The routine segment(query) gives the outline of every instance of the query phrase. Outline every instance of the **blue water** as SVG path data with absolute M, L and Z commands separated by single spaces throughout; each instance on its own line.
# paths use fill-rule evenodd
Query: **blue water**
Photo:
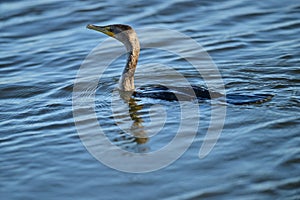
M 0 199 L 262 199 L 300 199 L 300 114 L 300 3 L 296 0 L 281 1 L 269 0 L 259 2 L 244 0 L 214 1 L 118 1 L 58 1 L 54 0 L 32 1 L 1 1 L 0 6 L 0 157 Z M 208 156 L 199 160 L 198 153 L 208 127 L 211 109 L 209 102 L 204 101 L 199 107 L 201 111 L 201 118 L 196 138 L 190 147 L 177 161 L 162 169 L 148 173 L 134 174 L 121 172 L 105 166 L 91 155 L 82 142 L 75 125 L 72 105 L 73 87 L 79 69 L 89 53 L 108 37 L 85 28 L 88 23 L 103 25 L 118 23 L 128 24 L 137 29 L 152 27 L 176 30 L 194 39 L 208 52 L 221 73 L 227 92 L 262 92 L 276 95 L 267 103 L 242 106 L 227 105 L 225 124 L 218 142 Z M 151 152 L 161 148 L 169 142 L 177 131 L 180 118 L 179 105 L 171 102 L 160 102 L 160 106 L 166 107 L 166 113 L 149 112 L 161 107 L 149 107 L 147 100 L 136 103 L 144 107 L 137 111 L 145 130 L 151 133 L 160 128 L 162 117 L 167 116 L 168 120 L 161 131 L 142 144 L 133 140 L 131 136 L 125 135 L 118 125 L 130 126 L 120 110 L 118 120 L 113 121 L 110 106 L 111 93 L 116 85 L 124 64 L 124 56 L 116 60 L 98 83 L 95 112 L 104 131 L 113 143 L 131 152 Z M 172 66 L 194 84 L 202 84 L 199 74 L 192 70 L 189 64 L 165 52 L 152 49 L 142 50 L 136 77 L 138 81 L 170 77 L 164 81 L 171 84 L 179 84 L 168 75 L 168 70 L 157 64 Z M 189 55 L 195 56 L 193 49 Z M 178 50 L 184 52 L 181 46 Z

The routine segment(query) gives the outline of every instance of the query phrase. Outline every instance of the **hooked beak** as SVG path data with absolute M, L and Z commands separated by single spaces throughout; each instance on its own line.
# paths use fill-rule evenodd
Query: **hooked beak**
M 111 31 L 110 27 L 108 26 L 98 26 L 90 24 L 88 24 L 87 27 L 89 29 L 104 33 L 105 34 L 111 37 L 114 37 L 115 34 L 112 32 Z

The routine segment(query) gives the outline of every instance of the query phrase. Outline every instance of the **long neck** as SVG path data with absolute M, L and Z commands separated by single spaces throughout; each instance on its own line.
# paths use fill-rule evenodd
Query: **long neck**
M 119 81 L 119 89 L 125 91 L 133 91 L 135 90 L 134 81 L 134 75 L 138 60 L 140 49 L 139 41 L 138 41 L 137 37 L 135 37 L 131 39 L 130 38 L 128 42 L 124 43 L 126 47 L 128 53 L 127 62 L 122 74 L 122 75 Z

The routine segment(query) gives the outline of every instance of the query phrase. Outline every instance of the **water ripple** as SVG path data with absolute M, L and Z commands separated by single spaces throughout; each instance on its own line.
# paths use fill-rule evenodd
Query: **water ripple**
M 97 199 L 100 193 L 108 199 L 183 199 L 214 198 L 234 199 L 238 198 L 259 199 L 299 199 L 299 111 L 300 99 L 299 86 L 300 26 L 299 17 L 300 5 L 297 0 L 279 1 L 270 0 L 255 2 L 249 0 L 209 1 L 179 0 L 162 2 L 157 0 L 147 1 L 77 1 L 73 2 L 52 0 L 36 1 L 13 1 L 3 0 L 0 4 L 1 21 L 0 44 L 0 146 L 1 196 L 5 199 L 54 199 L 59 195 L 63 198 L 74 197 L 82 199 Z M 86 30 L 85 26 L 90 23 L 100 24 L 127 23 L 137 28 L 150 27 L 162 27 L 176 30 L 186 34 L 201 44 L 214 60 L 222 75 L 227 92 L 261 92 L 274 94 L 272 101 L 259 105 L 237 106 L 228 105 L 225 125 L 220 139 L 209 156 L 199 161 L 197 155 L 211 118 L 210 101 L 205 101 L 200 105 L 201 117 L 197 138 L 188 151 L 177 161 L 165 169 L 148 174 L 134 175 L 119 173 L 104 166 L 97 161 L 86 151 L 77 134 L 76 128 L 85 131 L 95 128 L 90 115 L 82 114 L 79 127 L 74 124 L 72 103 L 73 85 L 78 70 L 86 57 L 92 49 L 107 38 L 103 35 Z M 88 86 L 83 93 L 91 95 L 83 99 L 82 106 L 95 111 L 99 123 L 110 141 L 127 151 L 144 153 L 159 150 L 173 138 L 181 118 L 179 105 L 173 103 L 143 99 L 136 99 L 134 107 L 121 102 L 114 113 L 110 106 L 113 99 L 112 95 L 125 62 L 125 55 L 112 63 L 101 78 L 95 73 L 92 80 L 85 77 Z M 181 84 L 166 70 L 165 66 L 171 67 L 186 77 L 191 83 L 200 85 L 205 83 L 195 69 L 181 57 L 155 49 L 142 49 L 136 74 L 136 84 L 140 85 L 163 79 L 168 84 Z M 189 52 L 193 58 L 199 50 L 188 47 L 178 41 L 163 41 L 159 38 L 153 38 L 153 33 L 148 33 L 148 43 L 164 45 L 168 42 L 172 42 L 180 51 Z M 101 55 L 109 55 L 117 50 L 114 45 L 99 49 L 98 60 L 102 59 Z M 138 140 L 135 134 L 141 124 L 149 136 Z M 161 128 L 162 118 L 166 114 L 165 127 Z M 95 94 L 95 109 L 90 101 Z M 127 193 L 133 189 L 140 192 Z M 193 122 L 193 116 L 188 117 Z

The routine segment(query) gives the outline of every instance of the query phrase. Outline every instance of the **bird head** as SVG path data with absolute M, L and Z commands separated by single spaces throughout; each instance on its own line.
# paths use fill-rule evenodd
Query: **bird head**
M 132 43 L 130 42 L 137 39 L 137 37 L 135 32 L 129 25 L 117 24 L 104 26 L 100 26 L 89 24 L 87 26 L 88 29 L 96 30 L 95 31 L 101 32 L 105 34 L 118 40 L 126 45 L 130 43 Z

